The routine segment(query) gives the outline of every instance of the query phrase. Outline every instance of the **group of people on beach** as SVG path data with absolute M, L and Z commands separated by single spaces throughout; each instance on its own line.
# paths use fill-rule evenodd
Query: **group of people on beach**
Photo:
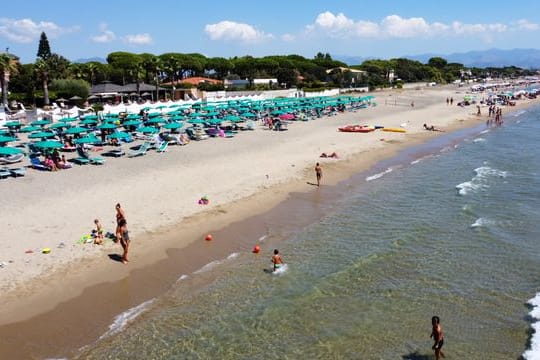
M 129 261 L 128 258 L 128 254 L 130 242 L 129 233 L 127 227 L 127 223 L 124 211 L 119 203 L 115 204 L 116 216 L 116 222 L 117 224 L 115 232 L 114 241 L 120 243 L 123 249 L 123 253 L 121 257 L 121 262 L 126 265 Z M 104 231 L 99 219 L 95 219 L 94 222 L 96 229 L 93 231 L 94 235 L 94 243 L 99 245 L 103 243 L 104 237 Z
M 501 126 L 503 122 L 502 115 L 502 108 L 497 107 L 494 105 L 490 105 L 488 111 L 488 119 L 486 120 L 486 124 L 488 127 L 493 125 L 500 126 Z

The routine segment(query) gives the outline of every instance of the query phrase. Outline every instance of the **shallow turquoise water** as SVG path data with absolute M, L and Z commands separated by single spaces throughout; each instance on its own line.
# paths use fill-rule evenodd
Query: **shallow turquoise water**
M 503 127 L 448 143 L 444 149 L 430 147 L 431 155 L 413 163 L 404 160 L 380 177 L 360 177 L 349 187 L 347 200 L 336 203 L 324 218 L 286 239 L 278 239 L 279 228 L 265 230 L 261 254 L 239 253 L 181 279 L 167 294 L 116 320 L 110 333 L 81 351 L 80 359 L 105 359 L 427 359 L 431 357 L 430 320 L 432 315 L 439 315 L 445 332 L 445 353 L 455 359 L 517 359 L 528 346 L 530 324 L 527 320 L 528 308 L 525 303 L 540 290 L 540 279 L 537 275 L 540 262 L 540 211 L 537 204 L 540 199 L 540 108 L 536 107 L 516 116 L 508 115 Z M 289 268 L 278 275 L 265 273 L 273 246 L 278 246 Z

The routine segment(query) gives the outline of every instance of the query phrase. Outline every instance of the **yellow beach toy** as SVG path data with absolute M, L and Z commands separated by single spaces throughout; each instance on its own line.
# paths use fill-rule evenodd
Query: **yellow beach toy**
M 51 251 L 51 249 L 49 248 L 43 248 L 42 251 L 43 254 L 49 254 Z

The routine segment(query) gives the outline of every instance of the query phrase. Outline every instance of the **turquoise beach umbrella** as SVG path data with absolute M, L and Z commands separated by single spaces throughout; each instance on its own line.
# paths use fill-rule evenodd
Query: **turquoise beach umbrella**
M 78 134 L 85 133 L 89 131 L 89 129 L 82 127 L 72 127 L 74 128 L 70 128 L 65 131 L 65 134 Z
M 59 119 L 60 122 L 64 122 L 64 123 L 76 121 L 78 120 L 78 118 L 72 117 L 66 117 L 68 118 L 63 118 Z
M 5 143 L 13 141 L 16 141 L 17 139 L 17 138 L 9 136 L 0 135 L 0 143 Z
M 168 123 L 164 125 L 163 124 L 163 128 L 171 130 L 181 128 L 183 125 L 183 123 L 177 122 L 170 122 L 172 123 Z
M 28 126 L 20 129 L 19 132 L 24 133 L 28 132 L 32 132 L 37 131 L 42 129 L 38 126 Z
M 101 130 L 106 129 L 115 129 L 118 127 L 115 124 L 111 123 L 106 123 L 99 125 L 97 128 Z
M 129 133 L 125 132 L 116 132 L 107 136 L 111 139 L 123 139 L 131 137 L 131 135 Z
M 93 125 L 97 123 L 97 119 L 90 118 L 86 118 L 78 123 L 81 125 Z
M 147 126 L 137 129 L 137 131 L 143 133 L 147 133 L 154 134 L 159 132 L 159 129 L 156 128 L 151 126 Z
M 96 136 L 92 134 L 78 139 L 75 139 L 74 142 L 76 144 L 92 144 L 101 142 L 101 140 L 96 137 Z
M 43 119 L 41 120 L 37 120 L 31 123 L 31 125 L 36 126 L 42 126 L 50 124 L 52 122 L 49 120 Z
M 48 128 L 49 129 L 66 128 L 70 127 L 71 125 L 67 123 L 58 122 L 58 123 L 51 124 Z
M 5 123 L 4 127 L 5 126 L 9 128 L 13 127 L 17 127 L 22 126 L 22 125 L 23 124 L 18 121 L 12 121 Z
M 44 131 L 40 132 L 32 133 L 27 137 L 32 139 L 43 138 L 48 138 L 56 136 L 57 135 L 53 132 L 47 131 Z
M 46 140 L 44 141 L 40 141 L 33 144 L 34 146 L 45 149 L 61 148 L 64 146 L 62 142 L 50 140 Z
M 0 155 L 11 155 L 23 153 L 23 150 L 18 148 L 10 147 L 0 147 Z
M 121 125 L 125 127 L 130 126 L 139 126 L 141 123 L 141 121 L 137 120 L 129 120 L 125 122 Z

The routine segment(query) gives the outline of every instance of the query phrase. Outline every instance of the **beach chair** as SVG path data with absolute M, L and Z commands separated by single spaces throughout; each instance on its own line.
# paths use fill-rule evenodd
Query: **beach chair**
M 20 177 L 25 176 L 26 172 L 26 168 L 25 167 L 13 168 L 4 167 L 0 169 L 0 171 L 7 171 L 14 177 Z
M 115 157 L 120 157 L 125 155 L 125 151 L 120 147 L 116 149 L 113 149 L 109 151 L 108 152 L 103 154 L 104 155 Z
M 148 150 L 149 149 L 153 146 L 152 145 L 149 141 L 145 141 L 144 143 L 140 145 L 138 149 L 130 152 L 128 155 L 128 157 L 134 157 L 141 156 L 145 155 Z
M 77 146 L 77 154 L 80 156 L 72 160 L 81 165 L 88 164 L 88 163 L 96 165 L 102 165 L 106 162 L 103 158 L 99 157 L 92 157 L 86 152 L 85 152 L 83 148 L 79 146 L 78 148 Z
M 46 171 L 50 171 L 51 169 L 45 165 L 41 163 L 41 162 L 38 157 L 30 157 L 30 167 L 37 170 Z
M 167 141 L 163 141 L 156 150 L 158 152 L 163 153 L 167 150 L 169 142 Z
M 24 154 L 20 153 L 18 154 L 16 154 L 4 156 L 0 157 L 0 164 L 11 164 L 16 163 L 22 161 L 25 156 Z
M 4 179 L 10 176 L 11 176 L 11 172 L 6 169 L 0 169 L 0 179 Z

